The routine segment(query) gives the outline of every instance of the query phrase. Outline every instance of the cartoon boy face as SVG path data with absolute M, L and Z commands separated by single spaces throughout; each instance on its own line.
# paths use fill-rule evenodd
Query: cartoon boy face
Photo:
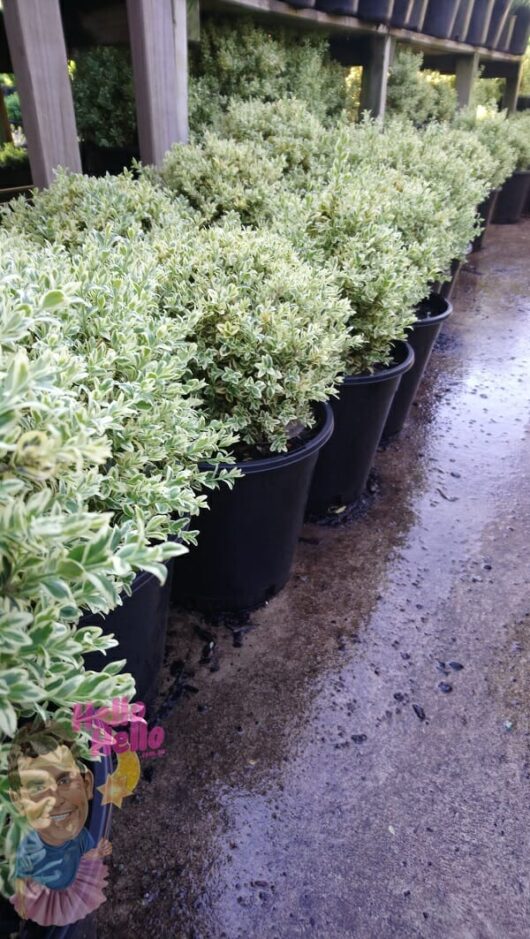
M 88 770 L 81 772 L 70 749 L 64 745 L 60 745 L 47 753 L 34 757 L 20 755 L 18 759 L 18 773 L 20 780 L 20 788 L 10 792 L 11 799 L 30 824 L 38 833 L 44 843 L 54 846 L 59 846 L 78 835 L 85 826 L 89 809 L 89 801 L 92 797 L 94 781 L 92 773 Z

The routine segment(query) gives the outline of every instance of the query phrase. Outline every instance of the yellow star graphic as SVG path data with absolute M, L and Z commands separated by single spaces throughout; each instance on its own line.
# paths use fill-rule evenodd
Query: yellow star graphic
M 132 794 L 137 785 L 140 778 L 140 764 L 139 759 L 136 753 L 132 751 L 126 751 L 117 755 L 117 768 L 114 773 L 108 775 L 103 785 L 96 788 L 102 795 L 102 805 L 108 804 L 112 804 L 121 809 L 123 799 Z

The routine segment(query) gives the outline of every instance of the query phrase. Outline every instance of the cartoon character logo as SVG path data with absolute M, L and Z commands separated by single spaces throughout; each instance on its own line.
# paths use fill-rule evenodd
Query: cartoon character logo
M 81 919 L 98 908 L 105 900 L 107 870 L 103 861 L 112 851 L 110 842 L 104 837 L 96 844 L 86 825 L 94 787 L 94 775 L 80 760 L 75 737 L 56 724 L 39 722 L 22 728 L 16 736 L 9 754 L 8 773 L 11 800 L 30 825 L 30 831 L 20 842 L 16 856 L 16 891 L 11 900 L 18 914 L 24 919 L 30 919 L 43 926 L 69 924 Z

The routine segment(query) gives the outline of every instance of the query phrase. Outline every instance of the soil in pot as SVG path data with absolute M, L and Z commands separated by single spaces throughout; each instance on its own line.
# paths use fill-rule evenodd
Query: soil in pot
M 410 16 L 408 28 L 421 32 L 423 32 L 423 28 L 429 2 L 429 0 L 414 0 L 411 16 Z
M 520 171 L 514 173 L 502 186 L 497 199 L 493 220 L 494 224 L 516 224 L 520 219 L 529 193 L 530 185 L 530 171 Z
M 487 198 L 478 207 L 477 212 L 482 220 L 483 226 L 482 232 L 476 236 L 472 243 L 472 253 L 482 249 L 487 231 L 492 219 L 500 189 L 496 188 L 490 192 Z
M 379 23 L 389 23 L 393 12 L 394 0 L 359 0 L 358 15 L 363 19 Z
M 452 307 L 449 301 L 444 299 L 439 294 L 432 294 L 418 306 L 418 317 L 408 337 L 408 341 L 414 350 L 415 358 L 413 367 L 403 376 L 396 393 L 383 432 L 383 439 L 388 440 L 401 432 L 419 388 L 425 371 L 432 353 L 433 346 L 444 322 L 452 312 Z
M 330 439 L 320 452 L 310 489 L 306 516 L 321 516 L 328 512 L 331 506 L 349 505 L 361 497 L 365 490 L 368 478 L 395 393 L 403 376 L 413 366 L 414 354 L 407 342 L 398 342 L 395 346 L 391 365 L 368 374 L 346 378 L 340 388 L 338 397 L 330 400 L 334 415 L 334 431 Z
M 495 0 L 474 0 L 473 9 L 465 42 L 475 45 L 484 46 L 486 42 Z
M 459 0 L 430 0 L 425 19 L 423 30 L 426 33 L 441 38 L 448 38 L 452 35 L 459 5 Z
M 320 450 L 330 438 L 333 430 L 333 413 L 329 405 L 318 405 L 316 409 L 317 423 L 308 439 L 288 452 L 237 463 L 243 475 L 235 481 L 233 489 L 223 486 L 208 494 L 209 509 L 202 512 L 192 525 L 199 530 L 198 544 L 181 558 L 174 578 L 173 595 L 176 602 L 207 612 L 240 612 L 256 608 L 278 593 L 288 580 L 305 510 L 311 479 Z
M 391 26 L 398 28 L 409 28 L 409 23 L 412 15 L 414 4 L 414 0 L 395 0 L 391 20 Z
M 120 644 L 108 650 L 105 655 L 96 651 L 85 656 L 86 669 L 99 671 L 109 662 L 127 659 L 126 671 L 132 674 L 136 683 L 136 699 L 150 705 L 156 696 L 159 676 L 163 661 L 171 588 L 173 565 L 171 560 L 168 564 L 168 576 L 163 586 L 153 574 L 142 571 L 133 580 L 131 596 L 123 595 L 123 604 L 104 616 L 90 613 L 82 617 L 79 626 L 97 625 L 101 627 L 105 634 L 113 633 Z
M 491 16 L 488 32 L 486 39 L 486 45 L 490 48 L 497 48 L 501 35 L 510 12 L 511 4 L 511 0 L 495 0 Z

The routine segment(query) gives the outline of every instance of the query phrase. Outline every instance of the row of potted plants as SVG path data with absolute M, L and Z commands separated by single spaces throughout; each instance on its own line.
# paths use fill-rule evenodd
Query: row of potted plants
M 444 39 L 450 39 L 521 55 L 525 52 L 530 32 L 530 6 L 526 0 L 288 0 L 292 5 L 300 7 L 316 7 L 329 13 L 354 16 L 375 23 L 381 23 L 397 28 L 418 31 Z
M 487 131 L 434 124 L 420 130 L 405 122 L 324 125 L 302 101 L 228 102 L 216 125 L 189 147 L 175 146 L 159 171 L 149 168 L 97 179 L 60 173 L 50 189 L 10 204 L 3 212 L 0 234 L 1 304 L 0 360 L 4 407 L 1 518 L 4 527 L 2 593 L 6 630 L 0 665 L 5 697 L 0 712 L 2 763 L 17 725 L 34 714 L 67 719 L 71 704 L 133 694 L 131 677 L 120 673 L 126 658 L 141 698 L 153 697 L 163 650 L 169 568 L 173 567 L 174 597 L 204 610 L 247 610 L 277 592 L 287 580 L 303 516 L 355 499 L 362 491 L 381 436 L 398 432 L 418 386 L 434 337 L 450 310 L 449 301 L 428 295 L 478 231 L 477 207 L 513 169 L 517 156 L 509 146 L 498 160 L 495 143 L 507 130 L 500 118 Z M 11 815 L 6 784 L 0 790 L 5 856 L 2 890 L 7 895 L 21 822 Z

